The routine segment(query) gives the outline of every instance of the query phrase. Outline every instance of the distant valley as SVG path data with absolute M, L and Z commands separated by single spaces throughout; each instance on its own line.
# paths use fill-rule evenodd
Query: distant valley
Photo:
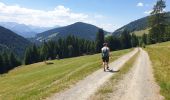
M 14 32 L 18 34 L 19 35 L 24 36 L 22 37 L 28 38 L 35 37 L 36 34 L 46 31 L 50 29 L 55 28 L 53 27 L 41 27 L 29 25 L 21 24 L 14 22 L 0 22 L 0 26 L 2 26 L 8 29 L 9 29 Z M 55 27 L 59 27 L 60 26 L 55 26 Z

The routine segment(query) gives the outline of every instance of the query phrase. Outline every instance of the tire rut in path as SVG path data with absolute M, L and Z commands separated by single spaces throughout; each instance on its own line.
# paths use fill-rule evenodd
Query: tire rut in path
M 72 87 L 71 88 L 59 93 L 54 94 L 52 97 L 48 97 L 47 100 L 86 100 L 97 91 L 98 88 L 102 85 L 113 76 L 112 75 L 116 74 L 115 73 L 107 72 L 103 72 L 103 69 L 101 69 L 97 71 L 88 76 L 84 79 L 80 81 Z M 109 63 L 110 68 L 114 70 L 114 71 L 118 71 L 126 62 L 138 52 L 138 49 L 137 48 L 135 49 L 131 52 L 121 57 L 115 61 L 110 64 Z

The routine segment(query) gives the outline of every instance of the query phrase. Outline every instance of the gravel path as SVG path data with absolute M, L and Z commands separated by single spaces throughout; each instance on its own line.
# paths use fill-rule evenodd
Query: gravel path
M 152 73 L 153 73 L 152 66 L 151 68 L 151 63 L 148 55 L 144 50 L 140 49 L 140 54 L 136 62 L 135 62 L 134 66 L 128 74 L 115 86 L 114 91 L 113 93 L 109 95 L 110 99 L 111 100 L 161 100 L 165 99 L 159 94 L 159 86 L 156 84 Z
M 112 77 L 115 73 L 111 72 L 103 72 L 103 69 L 101 69 L 88 76 L 83 80 L 82 80 L 75 85 L 71 88 L 67 90 L 60 93 L 55 94 L 51 97 L 47 98 L 47 100 L 87 100 L 91 95 L 95 93 L 100 86 L 105 83 L 108 79 Z M 138 49 L 134 49 L 133 51 L 121 57 L 120 58 L 109 65 L 114 71 L 118 71 L 123 65 L 126 62 L 137 53 Z

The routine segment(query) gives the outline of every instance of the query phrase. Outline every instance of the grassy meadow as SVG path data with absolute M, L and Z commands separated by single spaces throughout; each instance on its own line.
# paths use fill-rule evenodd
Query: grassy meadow
M 6 74 L 2 75 L 0 75 L 0 100 L 36 100 L 43 99 L 51 95 L 51 94 L 59 92 L 73 85 L 80 80 L 84 78 L 88 75 L 101 68 L 102 63 L 101 60 L 100 54 L 96 54 L 98 55 L 91 55 L 79 57 L 71 58 L 66 59 L 49 61 L 52 64 L 48 64 L 48 65 L 43 62 L 25 66 L 21 66 L 13 70 Z M 126 49 L 128 50 L 124 50 L 112 52 L 112 57 L 111 61 L 113 61 L 126 53 L 130 52 L 133 49 Z
M 148 28 L 143 30 L 131 32 L 138 36 L 142 36 L 144 33 L 147 34 L 149 33 L 149 29 L 151 28 Z
M 151 59 L 154 70 L 154 74 L 157 82 L 160 86 L 161 88 L 161 93 L 165 98 L 165 100 L 170 100 L 170 42 L 166 42 L 164 43 L 163 43 L 147 46 L 146 50 L 148 51 L 150 58 Z

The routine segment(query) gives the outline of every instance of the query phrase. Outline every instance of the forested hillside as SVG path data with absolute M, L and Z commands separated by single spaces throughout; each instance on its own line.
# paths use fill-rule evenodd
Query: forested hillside
M 129 23 L 130 24 L 125 25 L 122 27 L 113 32 L 112 34 L 118 36 L 125 30 L 127 30 L 131 33 L 135 32 L 136 31 L 141 31 L 146 30 L 151 27 L 149 27 L 149 21 L 148 23 L 149 16 L 142 18 Z M 165 14 L 167 15 L 167 16 L 170 22 L 170 12 L 169 12 Z M 140 34 L 142 33 L 138 32 L 137 35 L 139 33 Z
M 29 41 L 13 32 L 5 28 L 0 26 L 0 48 L 1 46 L 0 50 L 2 50 L 0 51 L 7 50 L 11 51 L 15 53 L 19 56 L 23 56 L 24 53 L 26 48 L 31 44 Z

